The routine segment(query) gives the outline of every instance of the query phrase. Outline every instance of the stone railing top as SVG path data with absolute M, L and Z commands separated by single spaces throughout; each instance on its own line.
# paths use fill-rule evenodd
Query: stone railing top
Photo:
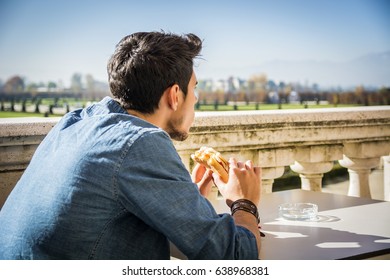
M 24 118 L 4 118 L 0 119 L 0 137 L 28 136 L 42 135 L 46 135 L 52 128 L 60 119 L 59 117 L 54 118 L 32 117 L 28 117 Z
M 218 147 L 222 151 L 228 151 L 232 149 L 257 149 L 317 145 L 340 144 L 345 142 L 387 141 L 390 137 L 390 106 L 374 106 L 370 107 L 352 107 L 317 109 L 304 109 L 255 111 L 197 112 L 194 124 L 190 131 L 191 133 L 186 142 L 175 142 L 176 148 L 181 151 L 190 151 L 196 147 L 209 145 Z
M 292 123 L 312 122 L 347 121 L 353 120 L 357 121 L 369 119 L 390 119 L 390 106 L 360 106 L 358 107 L 324 108 L 316 109 L 293 109 L 273 110 L 251 111 L 224 111 L 202 112 L 197 112 L 194 127 L 201 126 L 205 127 L 209 126 L 240 125 L 261 124 Z
M 376 122 L 383 123 L 389 123 L 390 119 L 390 106 L 368 106 L 366 107 L 355 107 L 312 109 L 296 109 L 249 111 L 227 111 L 205 112 L 196 112 L 196 116 L 193 127 L 191 129 L 191 133 L 202 133 L 213 130 L 222 131 L 227 129 L 232 130 L 232 126 L 245 130 L 254 126 L 264 128 L 276 128 L 304 126 L 319 126 L 336 122 L 339 127 L 341 124 L 350 125 Z M 0 137 L 30 136 L 47 134 L 54 125 L 58 122 L 60 118 L 6 118 L 0 119 Z

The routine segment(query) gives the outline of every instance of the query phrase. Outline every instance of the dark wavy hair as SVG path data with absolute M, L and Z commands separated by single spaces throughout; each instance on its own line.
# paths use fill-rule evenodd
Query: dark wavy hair
M 202 42 L 199 37 L 191 33 L 181 36 L 169 33 L 159 32 L 139 32 L 124 37 L 117 45 L 114 53 L 109 60 L 107 67 L 109 85 L 112 94 L 116 100 L 120 102 L 123 108 L 135 110 L 144 113 L 153 113 L 158 107 L 159 102 L 164 91 L 171 86 L 177 83 L 186 96 L 188 84 L 192 75 L 193 69 L 193 61 L 195 57 L 199 56 L 202 46 Z

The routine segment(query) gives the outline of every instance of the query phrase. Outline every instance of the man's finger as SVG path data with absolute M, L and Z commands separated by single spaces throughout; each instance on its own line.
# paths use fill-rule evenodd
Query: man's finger
M 262 170 L 261 167 L 256 166 L 255 168 L 254 166 L 254 171 L 256 175 L 260 177 L 261 175 Z
M 245 163 L 245 165 L 248 170 L 252 170 L 253 168 L 253 162 L 251 160 L 247 160 Z

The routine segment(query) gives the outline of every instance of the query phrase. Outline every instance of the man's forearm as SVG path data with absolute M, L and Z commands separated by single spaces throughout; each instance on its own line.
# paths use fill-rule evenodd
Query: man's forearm
M 241 226 L 246 228 L 253 233 L 256 239 L 257 247 L 259 256 L 257 257 L 260 258 L 261 239 L 256 217 L 250 213 L 249 213 L 245 211 L 239 211 L 241 210 L 234 212 L 233 218 L 236 224 L 236 225 Z

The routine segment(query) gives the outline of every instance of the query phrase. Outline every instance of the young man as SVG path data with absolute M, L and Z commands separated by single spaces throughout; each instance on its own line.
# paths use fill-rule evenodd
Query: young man
M 0 211 L 0 259 L 170 259 L 169 241 L 176 245 L 189 259 L 258 259 L 260 240 L 256 213 L 249 210 L 260 201 L 260 169 L 249 162 L 243 163 L 230 159 L 229 183 L 223 183 L 220 177 L 199 165 L 195 167 L 191 178 L 175 149 L 171 139 L 186 140 L 194 118 L 194 108 L 197 98 L 194 92 L 197 82 L 193 67 L 193 60 L 201 51 L 201 40 L 193 34 L 182 36 L 157 32 L 131 34 L 121 40 L 108 64 L 109 85 L 114 98 L 107 97 L 95 105 L 69 113 L 53 128 L 38 148 L 25 172 Z M 228 203 L 235 208 L 233 214 L 218 215 L 204 196 L 210 190 L 213 180 Z

